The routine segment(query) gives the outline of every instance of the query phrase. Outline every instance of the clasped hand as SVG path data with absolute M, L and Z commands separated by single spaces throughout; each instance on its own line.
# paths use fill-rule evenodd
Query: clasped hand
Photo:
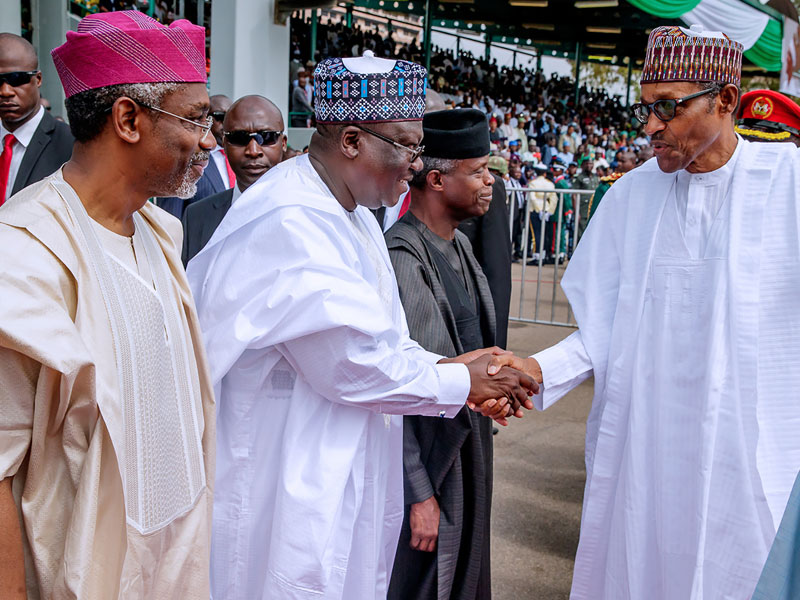
M 474 350 L 451 359 L 444 359 L 440 362 L 459 362 L 465 364 L 470 372 L 471 386 L 467 404 L 471 409 L 493 419 L 499 424 L 504 426 L 508 425 L 507 417 L 514 416 L 521 419 L 523 415 L 522 407 L 531 410 L 533 406 L 530 396 L 539 392 L 539 384 L 542 380 L 541 371 L 536 360 L 532 358 L 521 358 L 497 347 Z

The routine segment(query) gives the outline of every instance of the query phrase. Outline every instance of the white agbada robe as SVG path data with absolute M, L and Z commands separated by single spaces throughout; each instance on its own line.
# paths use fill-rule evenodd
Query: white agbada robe
M 360 206 L 351 214 L 339 204 L 312 167 L 306 155 L 275 166 L 232 206 L 207 246 L 189 263 L 188 272 L 206 342 L 214 385 L 219 400 L 217 473 L 214 511 L 211 576 L 213 597 L 227 600 L 384 599 L 403 517 L 402 420 L 401 413 L 454 417 L 469 395 L 469 375 L 465 365 L 435 365 L 441 357 L 427 352 L 410 339 L 391 264 L 380 227 L 370 211 Z
M 544 375 L 544 392 L 536 400 L 538 409 L 546 408 L 593 373 L 596 391 L 587 427 L 586 448 L 587 475 L 581 528 L 571 598 L 599 600 L 746 600 L 752 595 L 800 465 L 800 236 L 800 152 L 791 144 L 750 143 L 740 139 L 734 157 L 722 169 L 706 174 L 661 173 L 655 159 L 619 179 L 604 198 L 566 272 L 563 284 L 581 329 L 560 344 L 536 355 Z

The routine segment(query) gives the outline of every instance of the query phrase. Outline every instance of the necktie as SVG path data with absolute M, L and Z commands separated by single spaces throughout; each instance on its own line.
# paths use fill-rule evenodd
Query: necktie
M 3 139 L 3 147 L 2 154 L 0 154 L 0 206 L 6 201 L 6 191 L 8 184 L 9 174 L 12 157 L 12 146 L 16 140 L 13 134 L 8 133 Z
M 236 178 L 234 173 L 228 161 L 225 151 L 221 149 L 220 151 L 224 157 L 229 181 L 229 187 L 234 187 L 236 183 Z

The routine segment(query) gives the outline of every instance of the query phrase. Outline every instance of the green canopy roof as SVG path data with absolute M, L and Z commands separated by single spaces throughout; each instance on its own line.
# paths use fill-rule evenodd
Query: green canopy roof
M 583 60 L 600 59 L 613 64 L 624 65 L 628 56 L 635 64 L 641 64 L 645 54 L 647 39 L 651 29 L 660 25 L 683 24 L 679 17 L 693 9 L 701 0 L 493 0 L 439 1 L 431 0 L 432 26 L 486 34 L 494 41 L 536 47 L 541 53 L 574 56 L 577 42 L 581 43 Z M 776 72 L 781 69 L 782 15 L 770 6 L 763 6 L 759 0 L 741 0 L 770 14 L 770 21 L 756 44 L 745 53 L 746 60 L 767 71 Z M 426 0 L 355 0 L 355 5 L 364 8 L 421 15 L 425 13 Z

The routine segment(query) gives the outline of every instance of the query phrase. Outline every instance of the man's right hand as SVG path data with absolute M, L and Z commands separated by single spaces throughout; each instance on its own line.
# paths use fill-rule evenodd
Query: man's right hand
M 23 600 L 27 597 L 22 539 L 18 513 L 12 493 L 12 476 L 0 481 L 0 530 L 2 534 L 0 541 L 0 597 L 4 600 Z
M 471 386 L 467 401 L 468 406 L 474 409 L 481 406 L 487 401 L 508 398 L 511 409 L 509 414 L 522 417 L 521 405 L 530 410 L 534 406 L 528 395 L 538 393 L 539 387 L 533 378 L 513 368 L 503 365 L 511 363 L 512 355 L 484 355 L 466 365 L 469 371 L 471 379 Z M 498 360 L 503 361 L 496 363 L 500 367 L 490 376 L 489 369 L 491 362 Z
M 412 504 L 410 508 L 409 522 L 411 530 L 411 536 L 410 545 L 412 549 L 427 552 L 433 552 L 436 548 L 440 516 L 440 510 L 436 497 L 432 496 L 422 502 Z

